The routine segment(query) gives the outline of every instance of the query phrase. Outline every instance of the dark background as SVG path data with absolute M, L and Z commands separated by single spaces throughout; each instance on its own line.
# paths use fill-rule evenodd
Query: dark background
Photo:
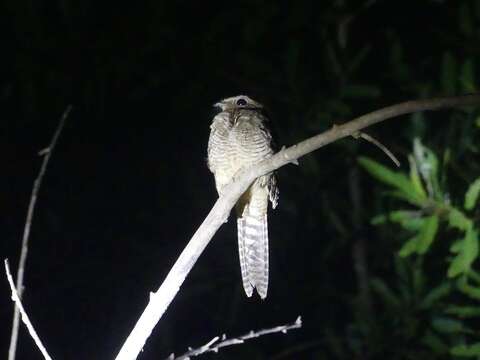
M 450 95 L 467 91 L 450 85 L 443 71 L 447 55 L 461 62 L 470 56 L 478 64 L 480 1 L 248 1 L 216 3 L 180 1 L 99 2 L 95 1 L 5 1 L 0 4 L 2 42 L 0 66 L 0 156 L 3 160 L 0 181 L 0 255 L 9 259 L 13 270 L 17 266 L 23 227 L 32 185 L 42 161 L 36 152 L 46 147 L 67 104 L 74 105 L 44 178 L 33 224 L 27 266 L 24 305 L 53 358 L 61 359 L 113 359 L 148 301 L 149 292 L 157 289 L 185 245 L 218 197 L 205 160 L 213 103 L 223 98 L 245 93 L 267 106 L 281 145 L 290 145 L 361 114 L 412 98 Z M 270 287 L 266 301 L 243 295 L 237 253 L 235 220 L 231 219 L 214 237 L 145 346 L 141 359 L 158 359 L 199 346 L 218 334 L 240 335 L 249 331 L 291 322 L 300 314 L 304 321 L 303 329 L 253 340 L 203 358 L 228 359 L 369 359 L 394 358 L 402 348 L 418 349 L 417 355 L 397 358 L 432 358 L 414 338 L 389 336 L 399 326 L 387 321 L 372 334 L 357 331 L 364 319 L 384 312 L 369 295 L 368 281 L 371 274 L 394 282 L 393 258 L 401 243 L 369 226 L 369 219 L 384 205 L 381 188 L 356 165 L 357 156 L 366 155 L 391 166 L 384 154 L 363 140 L 343 139 L 300 160 L 300 167 L 289 165 L 279 170 L 280 200 L 278 209 L 270 213 Z M 399 156 L 405 167 L 413 136 L 419 136 L 435 150 L 450 145 L 459 155 L 459 166 L 473 159 L 462 153 L 462 135 L 466 130 L 452 119 L 456 111 L 444 111 L 422 117 L 405 116 L 368 129 Z M 12 308 L 7 281 L 0 281 L 1 357 L 7 353 Z M 41 358 L 22 325 L 17 359 Z

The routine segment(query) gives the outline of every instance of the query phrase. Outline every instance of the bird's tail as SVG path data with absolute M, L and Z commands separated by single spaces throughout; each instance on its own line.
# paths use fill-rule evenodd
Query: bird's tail
M 265 299 L 267 295 L 268 285 L 269 258 L 268 241 L 268 229 L 267 214 L 257 216 L 245 215 L 237 219 L 238 235 L 239 254 L 243 284 L 244 289 L 247 296 L 251 297 L 254 287 L 262 299 Z

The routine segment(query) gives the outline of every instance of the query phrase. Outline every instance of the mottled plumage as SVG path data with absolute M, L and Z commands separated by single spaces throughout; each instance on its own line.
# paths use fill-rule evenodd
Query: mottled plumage
M 273 152 L 271 145 L 271 136 L 267 126 L 267 119 L 261 113 L 262 105 L 245 96 L 237 96 L 225 99 L 214 105 L 221 109 L 220 113 L 215 116 L 211 125 L 211 131 L 208 146 L 208 166 L 214 175 L 217 191 L 221 195 L 223 188 L 227 185 L 238 170 L 253 164 L 271 156 Z M 268 284 L 269 253 L 268 248 L 268 224 L 267 220 L 268 200 L 270 199 L 273 209 L 277 205 L 278 191 L 274 174 L 268 174 L 257 179 L 242 196 L 236 205 L 238 236 L 239 254 L 243 284 L 246 294 L 250 297 L 255 287 L 262 300 L 267 296 Z

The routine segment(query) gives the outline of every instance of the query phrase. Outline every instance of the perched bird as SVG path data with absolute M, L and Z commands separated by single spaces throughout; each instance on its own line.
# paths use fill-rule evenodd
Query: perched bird
M 238 170 L 270 157 L 274 153 L 271 144 L 272 137 L 267 126 L 268 120 L 262 113 L 263 106 L 245 95 L 241 95 L 224 99 L 214 105 L 221 111 L 215 116 L 210 127 L 211 129 L 208 145 L 208 167 L 214 175 L 217 190 L 220 196 L 224 188 L 232 179 Z M 268 199 L 272 204 L 272 208 L 276 207 L 278 199 L 278 191 L 275 175 L 270 173 L 255 180 L 239 200 L 236 205 L 239 256 L 244 290 L 248 297 L 252 296 L 254 287 L 262 299 L 266 299 L 268 287 L 269 257 L 268 242 L 268 225 L 267 221 Z

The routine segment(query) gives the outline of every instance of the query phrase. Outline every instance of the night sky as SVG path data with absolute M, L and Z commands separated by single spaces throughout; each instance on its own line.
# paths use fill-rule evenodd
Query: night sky
M 96 2 L 95 1 L 4 1 L 0 4 L 2 43 L 0 75 L 0 152 L 2 159 L 0 207 L 0 254 L 9 260 L 13 271 L 18 263 L 21 238 L 32 186 L 43 159 L 36 154 L 48 145 L 62 113 L 70 103 L 73 107 L 43 180 L 32 228 L 26 271 L 24 305 L 51 355 L 57 359 L 113 359 L 147 303 L 149 292 L 157 289 L 191 236 L 206 216 L 217 198 L 212 175 L 206 167 L 206 150 L 214 103 L 225 97 L 246 93 L 266 106 L 275 128 L 278 145 L 290 145 L 363 113 L 420 96 L 394 74 L 391 45 L 400 43 L 410 78 L 433 83 L 427 95 L 443 95 L 437 74 L 444 51 L 463 54 L 479 44 L 458 43 L 454 35 L 458 5 L 448 1 L 365 2 L 349 1 L 245 1 L 219 4 L 183 1 Z M 353 319 L 352 302 L 360 290 L 351 255 L 357 238 L 366 238 L 373 248 L 367 249 L 371 272 L 389 275 L 392 270 L 391 258 L 399 243 L 384 243 L 368 223 L 380 200 L 371 196 L 374 182 L 355 166 L 357 156 L 366 155 L 391 166 L 384 154 L 367 143 L 347 138 L 307 156 L 297 168 L 291 164 L 279 170 L 280 206 L 270 214 L 270 284 L 267 300 L 245 297 L 241 283 L 234 217 L 220 229 L 202 255 L 146 345 L 139 359 L 163 359 L 171 353 L 182 354 L 188 346 L 197 347 L 223 332 L 233 336 L 294 321 L 301 314 L 305 327 L 288 333 L 268 336 L 202 358 L 207 359 L 336 359 L 332 335 L 350 337 L 348 325 Z M 405 117 L 382 124 L 370 130 L 404 160 L 411 146 L 412 128 Z M 8 285 L 5 278 L 0 282 L 1 358 L 7 353 L 12 309 Z M 41 359 L 40 355 L 22 325 L 17 359 Z M 374 85 L 371 96 L 339 96 L 347 83 Z M 359 216 L 352 214 L 351 178 L 358 179 L 363 200 Z M 366 48 L 365 55 L 354 70 L 345 66 Z M 443 134 L 428 134 L 435 140 Z M 438 125 L 446 122 L 439 114 Z

